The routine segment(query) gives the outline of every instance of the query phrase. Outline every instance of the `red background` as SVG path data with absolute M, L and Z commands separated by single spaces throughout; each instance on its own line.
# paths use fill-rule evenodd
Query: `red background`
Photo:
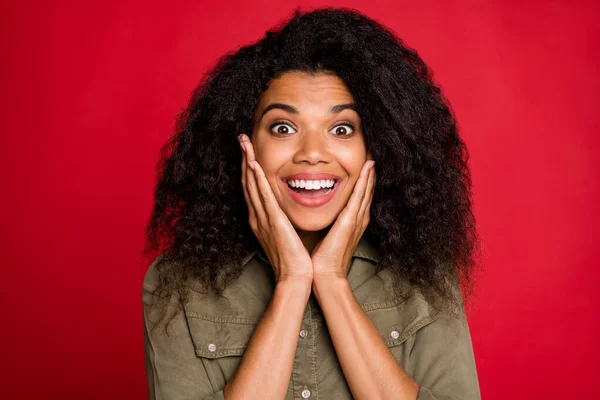
M 141 304 L 141 283 L 148 264 L 141 259 L 144 227 L 151 209 L 159 147 L 173 131 L 175 118 L 201 77 L 222 53 L 260 37 L 269 27 L 290 14 L 296 2 L 271 0 L 203 3 L 198 1 L 169 2 L 158 6 L 140 0 L 117 2 L 4 1 L 0 10 L 2 169 L 1 224 L 2 261 L 1 398 L 90 399 L 145 399 Z M 599 252 L 597 242 L 600 235 L 598 154 L 600 150 L 598 106 L 599 80 L 599 3 L 562 1 L 530 2 L 333 1 L 327 4 L 355 7 L 394 29 L 428 62 L 452 103 L 471 154 L 475 208 L 483 241 L 484 263 L 475 301 L 477 307 L 469 316 L 482 394 L 485 399 L 573 398 L 597 394 L 599 350 Z M 304 7 L 326 5 L 307 1 Z

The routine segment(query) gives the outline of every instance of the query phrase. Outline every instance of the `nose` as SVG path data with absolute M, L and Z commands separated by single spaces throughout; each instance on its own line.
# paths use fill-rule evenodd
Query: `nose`
M 305 132 L 299 140 L 297 150 L 294 155 L 293 161 L 296 163 L 307 163 L 311 165 L 316 165 L 321 162 L 326 163 L 330 163 L 332 160 L 332 156 L 329 150 L 329 145 L 326 137 L 327 133 L 324 133 L 316 129 L 312 129 L 312 130 Z

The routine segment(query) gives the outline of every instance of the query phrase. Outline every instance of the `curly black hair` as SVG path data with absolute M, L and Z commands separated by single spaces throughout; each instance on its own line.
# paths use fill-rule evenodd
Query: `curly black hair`
M 236 136 L 242 133 L 251 133 L 259 97 L 273 79 L 288 71 L 335 74 L 343 81 L 354 98 L 362 123 L 367 149 L 376 161 L 377 182 L 371 209 L 371 220 L 364 234 L 369 242 L 377 246 L 380 256 L 377 269 L 389 268 L 401 279 L 418 288 L 436 307 L 445 304 L 466 306 L 473 292 L 479 242 L 471 201 L 471 179 L 466 145 L 459 136 L 454 113 L 439 87 L 434 84 L 432 72 L 419 56 L 388 28 L 355 10 L 346 8 L 322 8 L 304 12 L 297 8 L 290 18 L 267 32 L 262 39 L 222 56 L 193 92 L 188 108 L 178 116 L 175 133 L 161 150 L 153 211 L 146 228 L 147 242 L 143 254 L 151 260 L 162 254 L 156 266 L 159 273 L 159 296 L 166 304 L 175 294 L 181 304 L 186 303 L 190 279 L 218 295 L 241 275 L 243 257 L 261 246 L 249 227 L 248 212 L 241 186 L 241 152 Z

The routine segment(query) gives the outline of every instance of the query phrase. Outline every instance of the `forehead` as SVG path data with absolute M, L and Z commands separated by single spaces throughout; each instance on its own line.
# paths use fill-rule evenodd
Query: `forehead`
M 313 74 L 302 72 L 291 71 L 283 74 L 279 77 L 270 81 L 268 89 L 260 96 L 259 109 L 273 102 L 290 103 L 300 104 L 304 102 L 308 102 L 316 104 L 323 103 L 323 105 L 328 107 L 334 103 L 346 103 L 353 102 L 354 99 L 343 81 L 336 75 L 323 73 Z

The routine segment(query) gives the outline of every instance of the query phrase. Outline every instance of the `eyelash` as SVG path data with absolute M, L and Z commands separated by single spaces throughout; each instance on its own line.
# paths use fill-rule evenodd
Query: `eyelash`
M 286 125 L 294 129 L 292 125 L 285 121 L 279 120 L 277 120 L 270 124 L 269 129 L 274 134 L 282 136 L 287 136 L 291 134 L 281 134 L 273 132 L 272 131 L 273 128 L 278 125 Z M 352 132 L 345 135 L 335 135 L 337 136 L 341 136 L 343 137 L 352 135 L 355 131 L 355 125 L 349 122 L 343 122 L 333 127 L 335 128 L 341 126 L 349 126 L 352 131 Z

